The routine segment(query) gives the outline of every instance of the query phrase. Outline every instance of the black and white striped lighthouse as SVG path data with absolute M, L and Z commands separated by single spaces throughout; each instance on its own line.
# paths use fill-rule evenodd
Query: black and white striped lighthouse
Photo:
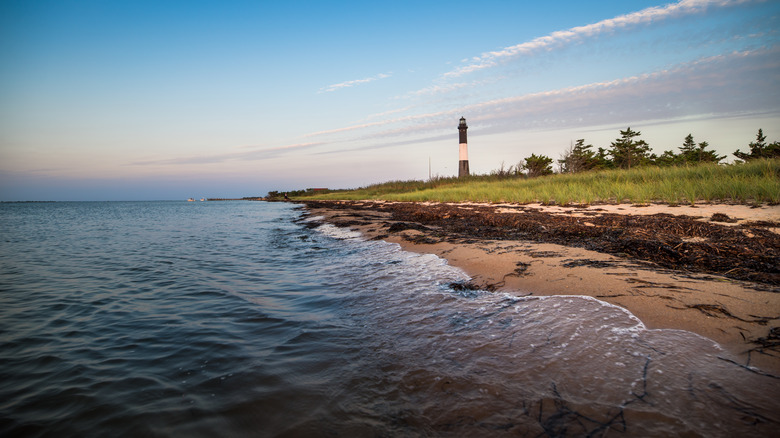
M 461 117 L 458 125 L 459 135 L 459 168 L 458 177 L 461 178 L 469 176 L 468 145 L 467 144 L 467 127 L 465 118 Z

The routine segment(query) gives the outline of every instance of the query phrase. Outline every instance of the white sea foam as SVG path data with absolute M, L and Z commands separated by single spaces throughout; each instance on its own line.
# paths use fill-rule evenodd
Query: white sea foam
M 407 388 L 444 388 L 444 381 L 478 381 L 474 387 L 491 386 L 494 380 L 501 382 L 501 388 L 513 402 L 529 393 L 542 394 L 548 391 L 571 402 L 606 407 L 605 418 L 613 418 L 613 409 L 651 409 L 695 430 L 711 432 L 719 427 L 693 426 L 711 413 L 711 406 L 691 412 L 691 395 L 708 396 L 712 381 L 736 394 L 744 390 L 752 397 L 759 397 L 740 382 L 745 379 L 762 379 L 718 358 L 728 356 L 715 342 L 687 331 L 648 329 L 639 318 L 626 309 L 592 297 L 575 295 L 529 296 L 527 292 L 455 291 L 447 286 L 452 282 L 470 280 L 466 273 L 436 255 L 406 252 L 399 245 L 380 241 L 366 241 L 356 232 L 331 226 L 317 228 L 323 237 L 340 240 L 348 250 L 339 263 L 344 282 L 354 287 L 358 296 L 351 314 L 363 318 L 383 346 L 390 346 L 391 356 L 386 362 L 395 363 L 400 356 L 409 362 L 410 369 L 396 371 L 399 383 Z M 432 387 L 425 382 L 427 374 L 431 374 Z M 729 377 L 736 372 L 742 373 L 738 379 Z M 358 303 L 365 312 L 357 310 Z
M 364 272 L 364 276 L 382 276 L 383 281 L 426 284 L 428 282 L 439 284 L 457 281 L 465 281 L 470 278 L 464 271 L 448 264 L 447 260 L 432 254 L 416 253 L 403 250 L 399 244 L 382 241 L 366 241 L 362 233 L 346 228 L 341 228 L 328 224 L 324 224 L 316 229 L 319 233 L 329 238 L 345 241 L 359 246 L 359 250 L 352 258 L 342 259 L 342 264 L 359 266 Z
M 329 224 L 324 224 L 317 228 L 318 231 L 327 236 L 336 239 L 342 240 L 359 239 L 362 237 L 362 233 L 346 228 L 337 227 L 333 225 Z

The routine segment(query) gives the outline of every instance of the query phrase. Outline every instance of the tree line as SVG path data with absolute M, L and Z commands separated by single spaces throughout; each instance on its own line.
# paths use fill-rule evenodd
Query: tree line
M 586 145 L 584 139 L 579 139 L 563 153 L 561 159 L 557 160 L 559 173 L 576 173 L 585 171 L 620 168 L 629 170 L 633 167 L 653 165 L 663 167 L 693 165 L 703 163 L 719 163 L 726 158 L 709 149 L 707 141 L 696 143 L 692 134 L 688 134 L 677 152 L 670 150 L 665 151 L 659 156 L 651 152 L 650 145 L 639 138 L 642 132 L 634 131 L 629 127 L 625 130 L 620 130 L 620 137 L 613 141 L 608 149 L 601 147 L 594 151 L 591 144 Z M 554 160 L 548 156 L 532 154 L 516 165 L 505 169 L 503 163 L 499 170 L 491 172 L 495 175 L 502 176 L 525 174 L 530 178 L 554 173 L 553 166 Z M 763 158 L 780 158 L 780 142 L 767 143 L 763 130 L 759 129 L 755 140 L 749 144 L 749 152 L 743 152 L 737 149 L 733 154 L 739 162 Z
M 273 200 L 286 199 L 290 197 L 310 196 L 316 194 L 321 194 L 328 193 L 330 190 L 323 188 L 308 188 L 304 190 L 293 190 L 284 192 L 274 191 L 269 191 L 265 198 L 265 199 L 269 200 Z

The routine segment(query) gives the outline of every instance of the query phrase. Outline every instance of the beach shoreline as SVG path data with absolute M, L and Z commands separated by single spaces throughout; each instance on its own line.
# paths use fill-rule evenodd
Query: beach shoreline
M 375 201 L 304 201 L 309 218 L 358 231 L 367 238 L 397 243 L 406 251 L 435 254 L 466 272 L 472 280 L 463 287 L 510 293 L 519 296 L 579 295 L 588 296 L 625 308 L 639 318 L 648 329 L 681 329 L 698 334 L 714 341 L 738 358 L 734 365 L 748 367 L 758 372 L 780 376 L 780 282 L 775 255 L 780 251 L 780 206 L 756 206 L 711 204 L 691 206 L 641 205 L 546 206 L 537 204 L 523 205 L 403 203 Z

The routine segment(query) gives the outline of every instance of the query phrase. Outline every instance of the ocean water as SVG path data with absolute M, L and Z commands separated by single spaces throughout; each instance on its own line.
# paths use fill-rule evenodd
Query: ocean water
M 467 279 L 464 273 L 434 256 L 403 252 L 397 245 L 362 239 L 359 234 L 327 225 L 313 226 L 299 205 L 256 202 L 92 202 L 0 204 L 0 435 L 6 437 L 171 436 L 777 436 L 780 426 L 780 379 L 735 365 L 731 356 L 709 340 L 685 331 L 646 329 L 630 312 L 594 299 L 568 296 L 540 298 L 514 294 L 456 290 L 448 285 Z

